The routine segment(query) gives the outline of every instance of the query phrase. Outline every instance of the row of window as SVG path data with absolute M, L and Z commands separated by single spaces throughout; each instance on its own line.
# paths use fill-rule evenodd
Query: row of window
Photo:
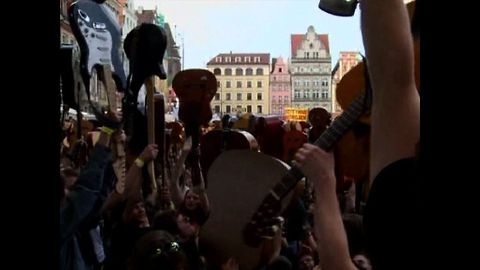
M 238 105 L 236 108 L 235 112 L 243 112 L 252 113 L 252 107 L 251 105 L 247 105 L 246 108 L 242 108 L 242 106 Z M 226 113 L 231 113 L 232 111 L 232 107 L 229 105 L 228 105 L 224 108 L 226 109 Z M 220 106 L 218 105 L 217 104 L 214 108 L 215 113 L 220 113 Z M 262 113 L 262 105 L 258 105 L 257 108 L 257 112 L 255 113 Z
M 330 72 L 330 68 L 327 66 L 323 66 L 322 68 L 316 67 L 315 68 L 309 67 L 311 68 L 297 67 L 293 68 L 293 72 L 297 72 L 304 73 L 308 72 L 313 73 L 318 73 L 322 71 L 323 72 Z
M 312 58 L 314 59 L 318 59 L 319 57 L 319 53 L 317 52 L 312 52 Z M 308 52 L 304 52 L 304 58 L 309 59 L 310 57 L 310 53 Z
M 252 93 L 247 93 L 246 101 L 247 100 L 252 100 Z M 226 93 L 226 97 L 225 100 L 231 100 L 231 93 Z M 237 93 L 237 99 L 235 100 L 242 100 L 242 93 Z M 262 93 L 257 93 L 257 100 L 262 100 Z M 215 100 L 220 100 L 220 95 L 221 94 L 217 93 L 215 95 Z
M 294 98 L 298 99 L 301 98 L 312 98 L 317 99 L 321 97 L 321 99 L 328 99 L 328 90 L 325 90 L 324 92 L 323 90 L 320 96 L 319 92 L 313 92 L 311 96 L 309 92 L 304 92 L 303 95 L 298 91 L 295 91 L 294 96 Z
M 244 72 L 242 68 L 236 68 L 235 71 L 235 75 L 238 76 L 243 76 L 244 74 Z M 230 68 L 226 68 L 223 75 L 228 76 L 232 75 L 232 69 Z M 215 76 L 216 75 L 222 75 L 222 72 L 220 68 L 215 68 L 213 72 Z M 251 68 L 247 68 L 245 71 L 245 75 L 254 75 L 253 73 L 253 69 Z M 264 75 L 264 72 L 262 68 L 257 68 L 256 71 L 255 75 Z
M 272 96 L 272 103 L 275 103 L 277 100 L 277 98 L 280 103 L 282 100 L 282 96 Z M 289 96 L 283 96 L 283 98 L 284 102 L 288 102 L 289 98 Z
M 250 56 L 244 56 L 242 61 L 242 57 L 240 56 L 235 56 L 234 58 L 234 62 L 248 62 L 247 63 L 251 62 L 252 57 Z M 232 62 L 232 57 L 228 56 L 224 56 L 226 57 L 216 57 L 215 60 L 218 64 L 219 63 L 223 62 L 228 63 Z M 254 63 L 259 63 L 261 60 L 262 59 L 258 56 L 256 56 L 252 58 Z
M 225 87 L 228 88 L 232 88 L 232 82 L 230 81 L 226 81 L 225 83 Z M 236 88 L 242 88 L 243 86 L 242 81 L 236 81 Z M 263 86 L 262 81 L 257 81 L 257 88 L 261 88 Z M 252 88 L 252 81 L 247 81 L 247 83 L 246 87 L 248 88 Z M 218 80 L 217 82 L 217 87 L 220 88 L 221 88 L 221 84 Z
M 321 82 L 321 86 L 328 86 L 329 84 L 328 80 L 326 79 L 324 79 L 320 82 L 319 80 L 307 81 L 309 80 L 302 81 L 304 80 L 295 80 L 294 83 L 295 86 L 301 86 L 299 85 L 303 84 L 303 86 L 310 86 L 310 82 L 312 86 L 319 86 Z

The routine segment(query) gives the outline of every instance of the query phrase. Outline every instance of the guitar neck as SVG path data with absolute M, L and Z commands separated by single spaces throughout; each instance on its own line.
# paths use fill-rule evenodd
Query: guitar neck
M 362 114 L 364 110 L 365 93 L 363 91 L 342 114 L 328 127 L 314 143 L 318 147 L 326 151 L 331 150 L 335 144 L 348 130 L 351 126 Z M 298 168 L 293 166 L 277 185 L 271 190 L 271 194 L 278 200 L 284 198 L 304 176 L 302 172 Z

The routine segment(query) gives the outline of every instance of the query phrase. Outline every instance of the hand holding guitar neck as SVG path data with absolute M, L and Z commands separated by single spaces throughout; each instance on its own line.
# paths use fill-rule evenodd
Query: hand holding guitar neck
M 124 44 L 124 49 L 130 63 L 129 87 L 126 98 L 136 100 L 141 86 L 145 85 L 147 97 L 147 131 L 148 144 L 158 144 L 160 153 L 158 166 L 153 162 L 149 164 L 148 170 L 151 178 L 151 183 L 153 192 L 157 192 L 157 174 L 163 179 L 166 179 L 165 170 L 165 125 L 164 116 L 165 112 L 163 95 L 155 97 L 155 75 L 162 79 L 166 79 L 166 74 L 163 65 L 163 57 L 166 50 L 167 42 L 166 34 L 162 27 L 152 24 L 147 24 L 143 23 L 130 32 L 125 39 Z M 146 132 L 136 130 L 129 136 L 138 137 L 134 132 Z M 155 101 L 159 98 L 160 102 Z

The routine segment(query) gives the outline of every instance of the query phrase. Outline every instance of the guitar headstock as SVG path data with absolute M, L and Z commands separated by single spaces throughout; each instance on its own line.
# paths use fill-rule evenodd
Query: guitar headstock
M 208 70 L 200 69 L 188 69 L 177 73 L 173 80 L 172 86 L 176 94 L 180 100 L 179 118 L 186 123 L 191 122 L 194 120 L 200 122 L 197 124 L 206 125 L 212 117 L 212 112 L 210 106 L 210 102 L 213 98 L 217 90 L 217 81 L 215 75 Z
M 274 197 L 271 193 L 270 195 L 265 198 L 261 205 L 256 211 L 253 215 L 249 223 L 247 223 L 242 232 L 244 241 L 248 246 L 257 247 L 261 244 L 264 239 L 268 239 L 274 236 L 276 231 L 276 226 L 279 226 L 282 220 L 279 215 L 281 208 L 281 202 Z
M 165 30 L 161 27 L 154 24 L 143 23 L 128 33 L 124 41 L 124 50 L 126 55 L 129 60 L 130 70 L 132 77 L 130 83 L 129 89 L 136 98 L 139 91 L 147 78 L 154 75 L 158 76 L 161 79 L 166 79 L 167 75 L 163 66 L 163 60 L 167 45 L 167 38 Z
M 94 69 L 100 66 L 109 65 L 118 90 L 123 91 L 126 89 L 126 79 L 121 58 L 120 44 L 121 42 L 121 29 L 115 17 L 105 4 L 101 4 L 91 0 L 77 0 L 69 8 L 69 20 L 74 35 L 80 47 L 81 53 L 81 60 L 80 62 L 82 77 L 87 88 Z

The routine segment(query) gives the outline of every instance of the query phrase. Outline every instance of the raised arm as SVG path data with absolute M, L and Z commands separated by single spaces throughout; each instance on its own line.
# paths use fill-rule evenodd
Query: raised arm
M 370 177 L 372 181 L 380 170 L 390 163 L 403 158 L 415 156 L 415 144 L 419 141 L 419 129 L 420 115 L 419 96 L 415 85 L 414 68 L 414 55 L 413 44 L 408 13 L 403 0 L 362 0 L 361 5 L 361 19 L 363 38 L 373 94 L 372 105 L 372 113 Z
M 295 156 L 295 164 L 313 184 L 315 188 L 314 232 L 318 240 L 318 252 L 322 269 L 327 270 L 333 269 L 337 270 L 348 269 L 356 269 L 350 258 L 347 239 L 342 220 L 339 205 L 336 196 L 336 181 L 334 171 L 334 161 L 333 154 L 326 152 L 314 145 L 310 144 L 304 144 L 298 151 Z

